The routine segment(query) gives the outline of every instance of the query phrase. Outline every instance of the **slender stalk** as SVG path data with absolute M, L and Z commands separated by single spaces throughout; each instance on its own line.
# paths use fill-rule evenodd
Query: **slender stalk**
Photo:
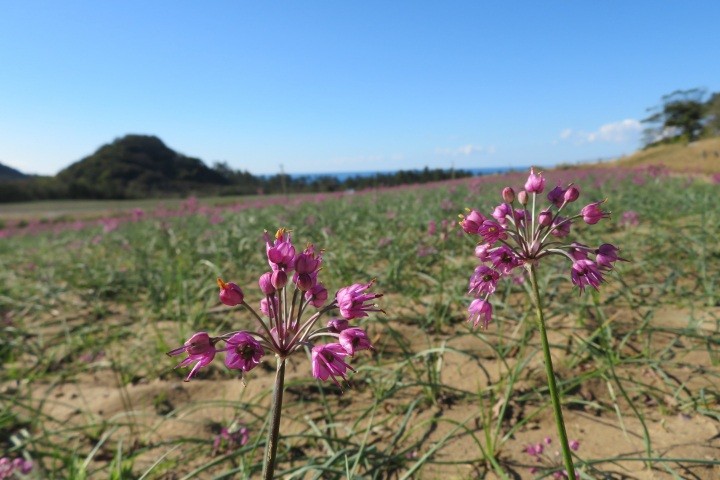
M 286 359 L 277 355 L 277 370 L 272 399 L 271 414 L 271 420 L 268 432 L 267 442 L 263 470 L 263 480 L 269 480 L 273 479 L 278 442 L 279 438 L 279 428 L 282 408 Z
M 556 384 L 545 323 L 541 302 L 535 268 L 534 264 L 530 263 L 528 269 L 531 282 L 533 299 L 535 306 L 538 326 L 541 335 L 544 359 L 554 415 L 562 449 L 562 455 L 569 479 L 575 479 L 575 472 L 562 413 L 559 395 Z

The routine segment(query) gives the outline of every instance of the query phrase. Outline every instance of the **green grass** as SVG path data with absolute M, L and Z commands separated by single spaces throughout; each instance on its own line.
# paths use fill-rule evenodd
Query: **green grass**
M 267 268 L 261 236 L 263 229 L 291 228 L 296 246 L 311 242 L 325 250 L 321 279 L 332 293 L 344 285 L 376 278 L 386 314 L 363 320 L 377 351 L 352 360 L 357 372 L 342 395 L 332 384 L 320 384 L 310 376 L 310 362 L 300 356 L 291 357 L 277 473 L 283 478 L 359 478 L 529 478 L 533 462 L 523 452 L 524 446 L 554 434 L 538 339 L 524 284 L 505 283 L 495 297 L 495 319 L 487 331 L 471 329 L 465 321 L 467 279 L 475 265 L 472 238 L 457 235 L 457 215 L 466 205 L 488 213 L 498 201 L 503 179 L 486 179 L 351 195 L 323 202 L 290 200 L 281 205 L 225 212 L 217 225 L 201 214 L 129 222 L 106 234 L 99 228 L 0 239 L 0 445 L 11 457 L 25 455 L 37 464 L 31 478 L 240 478 L 260 475 L 273 367 L 251 371 L 245 387 L 217 361 L 187 385 L 181 382 L 187 372 L 172 370 L 175 360 L 163 355 L 200 329 L 215 333 L 254 326 L 249 315 L 219 307 L 215 276 L 241 284 L 250 302 L 260 301 L 257 278 Z M 629 178 L 602 180 L 603 172 L 559 172 L 576 176 L 584 201 L 607 198 L 614 217 L 595 226 L 574 226 L 573 238 L 589 245 L 612 242 L 630 262 L 620 264 L 599 293 L 578 294 L 568 280 L 569 264 L 553 261 L 540 267 L 553 350 L 571 437 L 582 441 L 576 460 L 584 478 L 630 478 L 648 468 L 659 478 L 711 478 L 719 464 L 708 453 L 718 445 L 700 434 L 704 425 L 717 425 L 720 378 L 718 288 L 720 277 L 720 213 L 715 185 L 678 178 L 650 177 L 638 185 Z M 250 440 L 245 446 L 213 455 L 212 442 L 219 428 L 237 422 L 250 429 Z M 62 206 L 66 215 L 92 215 L 116 209 L 115 205 Z M 699 432 L 680 449 L 667 436 L 678 423 Z M 622 212 L 636 210 L 641 224 L 631 229 L 618 224 Z M 427 224 L 436 220 L 438 234 L 427 236 Z M 510 179 L 517 187 L 525 180 L 513 175 Z M 442 220 L 450 226 L 443 238 Z

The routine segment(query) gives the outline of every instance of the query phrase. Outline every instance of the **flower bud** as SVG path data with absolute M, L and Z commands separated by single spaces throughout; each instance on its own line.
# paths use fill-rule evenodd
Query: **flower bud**
M 502 196 L 503 200 L 507 203 L 513 203 L 515 198 L 515 194 L 514 190 L 510 187 L 505 187 L 502 191 Z
M 262 292 L 266 295 L 270 295 L 276 292 L 276 289 L 272 283 L 272 272 L 267 272 L 260 276 L 258 282 L 259 286 Z
M 578 188 L 574 186 L 570 186 L 565 192 L 564 194 L 564 198 L 565 202 L 569 203 L 573 202 L 578 199 L 580 193 Z
M 239 286 L 231 282 L 226 283 L 219 277 L 217 281 L 219 288 L 220 286 L 219 298 L 222 303 L 229 306 L 235 306 L 243 303 L 244 299 L 244 295 Z
M 517 198 L 520 204 L 524 206 L 527 205 L 528 201 L 528 196 L 527 192 L 523 190 L 518 193 Z
M 553 219 L 553 215 L 551 211 L 546 209 L 541 212 L 538 216 L 538 221 L 540 225 L 546 227 L 550 225 L 551 225 Z
M 281 289 L 286 285 L 288 281 L 288 277 L 285 271 L 281 270 L 277 270 L 272 272 L 271 279 L 271 284 L 277 289 Z
M 334 318 L 327 323 L 327 329 L 332 333 L 339 333 L 350 327 L 349 326 L 349 321 L 343 318 Z
M 586 205 L 581 211 L 581 215 L 583 216 L 583 220 L 588 224 L 593 225 L 599 222 L 601 219 L 609 217 L 609 212 L 603 211 L 600 207 L 601 204 L 605 202 L 605 200 L 596 202 Z

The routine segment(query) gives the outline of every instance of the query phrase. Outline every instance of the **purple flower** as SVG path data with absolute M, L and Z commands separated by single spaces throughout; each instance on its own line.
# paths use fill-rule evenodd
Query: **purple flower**
M 631 210 L 623 213 L 621 217 L 620 224 L 627 227 L 635 227 L 639 225 L 639 216 L 637 212 Z
M 542 454 L 543 450 L 543 448 L 542 444 L 538 444 L 536 445 L 530 444 L 532 445 L 528 445 L 525 449 L 525 452 L 529 455 L 535 457 L 537 457 Z M 540 447 L 539 449 L 537 448 Z
M 368 316 L 368 312 L 382 312 L 376 305 L 366 303 L 382 296 L 382 294 L 366 293 L 362 293 L 367 290 L 374 284 L 374 280 L 366 284 L 356 284 L 340 289 L 336 295 L 337 304 L 343 318 L 350 320 L 351 319 Z
M 485 220 L 482 224 L 478 229 L 478 233 L 483 237 L 484 241 L 490 244 L 494 244 L 496 242 L 501 239 L 507 239 L 507 234 L 505 228 L 497 222 L 490 220 Z
M 483 265 L 476 268 L 470 279 L 469 286 L 469 293 L 473 293 L 478 295 L 483 294 L 491 294 L 495 291 L 500 274 L 500 273 L 493 269 Z
M 274 270 L 271 275 L 270 280 L 273 287 L 277 289 L 282 289 L 288 282 L 288 277 L 287 273 L 283 270 Z
M 481 261 L 485 261 L 489 260 L 489 252 L 491 245 L 484 243 L 485 244 L 480 244 L 475 247 L 474 255 Z
M 196 332 L 190 339 L 186 341 L 184 345 L 167 353 L 168 356 L 175 356 L 186 352 L 189 356 L 174 368 L 184 367 L 196 361 L 196 363 L 184 381 L 189 381 L 195 374 L 199 368 L 206 366 L 211 363 L 214 358 L 216 351 L 214 345 L 217 340 L 211 337 L 205 332 Z
M 588 284 L 597 290 L 599 286 L 603 281 L 603 277 L 597 265 L 592 261 L 585 259 L 574 261 L 571 271 L 571 277 L 572 283 L 578 286 L 582 292 Z
M 220 278 L 217 278 L 217 283 L 220 288 L 219 298 L 222 303 L 229 306 L 235 306 L 243 303 L 244 299 L 244 295 L 240 287 L 234 283 L 230 282 L 226 283 Z
M 501 194 L 504 201 L 505 202 L 510 204 L 514 202 L 515 198 L 515 191 L 510 187 L 504 187 Z
M 328 297 L 328 292 L 326 288 L 320 283 L 316 283 L 315 285 L 305 292 L 305 299 L 312 305 L 316 308 L 321 308 L 324 304 Z
M 588 224 L 592 225 L 598 223 L 601 219 L 609 217 L 609 213 L 602 210 L 598 207 L 605 202 L 604 201 L 595 202 L 587 205 L 580 211 L 584 221 Z
M 248 443 L 249 439 L 249 431 L 245 426 L 233 431 L 225 427 L 223 427 L 220 432 L 215 438 L 213 442 L 213 455 L 217 455 L 220 451 L 221 445 L 225 444 L 224 452 L 229 452 Z
M 563 205 L 564 201 L 565 190 L 561 186 L 556 186 L 548 193 L 547 198 L 552 204 L 559 208 Z
M 533 168 L 531 168 L 531 172 L 524 186 L 526 191 L 530 193 L 535 193 L 539 194 L 543 192 L 545 185 L 545 180 L 541 174 L 535 174 Z
M 546 209 L 541 212 L 538 216 L 538 221 L 539 225 L 546 227 L 548 226 L 552 223 L 553 217 L 553 213 L 548 209 Z
M 501 225 L 506 225 L 507 221 L 506 217 L 513 211 L 511 206 L 506 203 L 502 203 L 495 208 L 492 215 Z
M 266 249 L 269 264 L 273 270 L 280 270 L 289 271 L 294 268 L 295 256 L 296 251 L 291 242 L 289 231 L 281 227 L 276 233 L 274 242 L 265 231 Z
M 528 201 L 528 194 L 524 189 L 517 194 L 517 198 L 519 203 L 524 206 L 527 205 Z
M 492 307 L 490 303 L 482 299 L 474 299 L 471 303 L 468 309 L 470 316 L 468 321 L 473 322 L 473 326 L 477 327 L 482 316 L 483 328 L 487 329 L 492 317 Z
M 327 325 L 328 330 L 332 333 L 339 333 L 348 328 L 349 324 L 348 320 L 341 318 L 336 318 L 329 321 Z
M 311 243 L 305 250 L 296 257 L 295 262 L 295 271 L 299 274 L 305 273 L 309 274 L 315 272 L 319 269 L 322 262 L 322 257 L 315 254 L 314 247 Z
M 374 349 L 365 331 L 359 328 L 348 328 L 341 331 L 339 337 L 339 342 L 350 356 L 354 356 L 354 353 L 359 350 Z
M 227 340 L 225 363 L 228 368 L 233 369 L 238 369 L 247 372 L 256 367 L 264 354 L 264 349 L 260 344 L 253 336 L 246 332 L 238 332 Z
M 580 444 L 578 440 L 572 440 L 569 442 L 569 446 L 571 450 L 576 451 L 579 449 Z
M 266 272 L 259 277 L 258 283 L 261 290 L 265 295 L 270 295 L 275 293 L 276 289 L 272 283 L 272 272 Z
M 617 260 L 623 260 L 625 259 L 619 258 L 617 254 L 619 250 L 618 248 L 611 244 L 603 244 L 595 251 L 596 255 L 596 263 L 601 269 L 605 269 L 609 270 L 613 268 L 614 264 Z
M 479 234 L 479 228 L 487 218 L 475 210 L 471 210 L 466 216 L 460 215 L 462 219 L 459 223 L 461 227 L 466 233 L 471 234 Z
M 588 253 L 591 249 L 585 245 L 575 242 L 574 241 L 568 249 L 568 253 L 572 256 L 574 260 L 584 260 L 588 258 Z
M 521 264 L 520 259 L 514 251 L 506 245 L 503 245 L 494 249 L 490 252 L 489 256 L 494 268 L 503 274 L 507 274 L 513 269 Z
M 578 188 L 574 186 L 570 186 L 565 192 L 564 195 L 564 199 L 566 203 L 571 203 L 578 199 L 580 193 Z
M 311 353 L 312 373 L 314 377 L 324 381 L 330 378 L 339 387 L 341 387 L 338 377 L 346 381 L 346 370 L 355 371 L 342 359 L 349 355 L 342 345 L 335 343 L 330 344 L 320 345 L 314 346 Z

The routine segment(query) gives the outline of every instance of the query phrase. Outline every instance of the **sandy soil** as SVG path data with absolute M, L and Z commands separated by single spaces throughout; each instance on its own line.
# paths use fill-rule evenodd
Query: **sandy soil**
M 672 367 L 659 371 L 642 364 L 618 367 L 617 376 L 647 385 L 640 393 L 631 382 L 623 381 L 624 388 L 642 415 L 652 443 L 653 455 L 669 459 L 648 469 L 640 459 L 646 457 L 642 424 L 611 378 L 591 378 L 566 395 L 565 417 L 569 438 L 581 442 L 577 457 L 595 462 L 593 471 L 585 469 L 590 478 L 627 479 L 654 479 L 675 478 L 663 464 L 689 479 L 720 479 L 720 467 L 694 464 L 693 460 L 717 460 L 720 456 L 720 423 L 698 411 L 718 411 L 717 385 L 712 384 L 720 371 L 718 353 L 699 345 L 700 340 L 659 332 L 652 340 L 652 349 L 673 357 Z M 434 334 L 422 331 L 410 321 L 397 320 L 370 330 L 385 358 L 402 347 L 386 329 L 390 328 L 404 339 L 406 349 L 416 353 L 443 345 L 440 376 L 443 385 L 435 400 L 418 402 L 401 443 L 417 447 L 406 455 L 411 461 L 433 451 L 433 461 L 412 478 L 492 478 L 480 447 L 486 448 L 483 421 L 500 426 L 500 435 L 513 432 L 499 448 L 497 458 L 513 478 L 535 478 L 530 469 L 538 464 L 524 450 L 550 435 L 554 442 L 546 448 L 549 458 L 559 464 L 557 434 L 548 398 L 531 394 L 533 387 L 544 386 L 544 368 L 538 353 L 523 367 L 504 411 L 502 395 L 487 396 L 489 387 L 503 392 L 502 375 L 525 359 L 520 352 L 510 352 L 505 366 L 496 359 L 494 352 L 459 324 L 455 330 Z M 54 420 L 45 424 L 49 435 L 67 442 L 67 429 L 92 425 L 113 425 L 112 429 L 97 428 L 94 436 L 76 436 L 76 448 L 87 448 L 109 435 L 95 459 L 98 464 L 112 459 L 117 442 L 142 445 L 146 448 L 134 465 L 141 472 L 161 457 L 184 458 L 184 472 L 208 460 L 191 456 L 197 445 L 168 446 L 165 442 L 178 437 L 212 441 L 218 424 L 226 425 L 246 414 L 264 418 L 275 369 L 270 366 L 252 371 L 246 385 L 218 369 L 207 372 L 187 384 L 168 374 L 166 379 L 142 377 L 122 389 L 109 364 L 118 351 L 88 360 L 92 367 L 85 373 L 64 381 L 26 385 L 43 414 Z M 360 381 L 342 395 L 328 394 L 337 431 L 369 436 L 369 444 L 388 449 L 409 404 L 425 395 L 420 387 L 406 388 L 379 405 L 373 417 L 357 418 L 357 412 L 366 412 L 373 400 L 369 388 Z M 311 421 L 323 427 L 325 416 L 316 392 L 300 381 L 310 377 L 309 361 L 298 356 L 289 362 L 286 407 L 281 429 L 285 435 L 306 432 Z M 582 376 L 587 365 L 576 359 L 569 365 L 568 350 L 575 338 L 575 318 L 551 319 L 551 343 L 559 347 L 552 350 L 560 379 Z M 655 312 L 654 327 L 683 328 L 689 324 L 690 310 L 669 308 Z M 718 308 L 692 311 L 701 332 L 711 335 L 717 329 Z M 633 312 L 616 310 L 610 319 L 618 331 L 632 329 Z M 306 446 L 296 438 L 286 444 L 301 447 L 306 455 L 323 445 Z M 644 345 L 631 342 L 617 348 L 640 350 Z M 505 335 L 521 335 L 522 328 L 510 329 Z M 175 359 L 157 358 L 171 368 Z M 478 393 L 476 397 L 457 395 L 457 391 Z M 158 330 L 175 328 L 169 324 L 158 324 Z M 374 381 L 366 371 L 357 376 Z M 697 404 L 705 391 L 705 405 Z M 7 384 L 2 389 L 13 389 L 19 386 Z

